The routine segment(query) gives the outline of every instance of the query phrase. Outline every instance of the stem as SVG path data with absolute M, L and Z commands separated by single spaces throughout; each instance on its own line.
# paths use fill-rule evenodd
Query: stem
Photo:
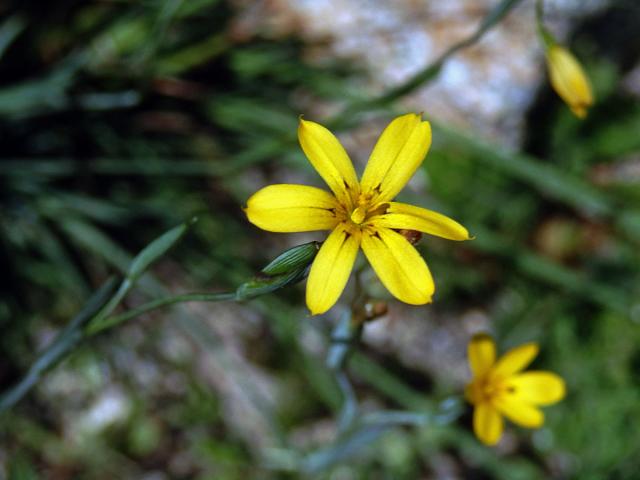
M 178 303 L 195 301 L 206 302 L 218 302 L 236 299 L 236 294 L 229 292 L 215 294 L 205 293 L 199 293 L 185 294 L 158 299 L 144 304 L 118 315 L 112 316 L 107 318 L 99 324 L 92 325 L 87 328 L 86 333 L 88 336 L 92 336 L 138 316 L 145 313 L 167 306 L 173 305 Z
M 26 395 L 47 371 L 63 360 L 80 341 L 142 314 L 162 307 L 189 301 L 216 302 L 236 299 L 236 293 L 220 293 L 216 294 L 202 293 L 185 294 L 160 299 L 149 302 L 119 315 L 112 316 L 97 324 L 91 324 L 84 330 L 85 326 L 101 312 L 115 289 L 116 283 L 115 279 L 110 279 L 92 296 L 82 310 L 55 339 L 36 360 L 29 369 L 26 375 L 13 387 L 0 397 L 0 413 L 13 406 Z
M 117 283 L 115 278 L 111 278 L 101 286 L 87 302 L 83 308 L 61 332 L 52 343 L 37 359 L 32 365 L 25 376 L 16 385 L 0 396 L 0 413 L 11 407 L 24 397 L 27 392 L 39 381 L 43 374 L 62 360 L 76 345 L 83 337 L 83 327 L 100 311 L 111 296 Z
M 345 370 L 351 352 L 354 346 L 359 340 L 362 330 L 361 326 L 353 324 L 353 311 L 345 311 L 341 319 L 332 331 L 330 348 L 327 353 L 326 364 L 329 369 L 333 371 L 337 383 L 343 398 L 338 418 L 338 431 L 342 433 L 348 431 L 353 425 L 357 418 L 358 412 L 358 405 L 355 393 Z
M 539 35 L 544 44 L 546 49 L 550 48 L 550 47 L 556 43 L 554 38 L 544 25 L 544 0 L 536 0 L 535 10 L 536 14 L 536 24 Z
M 343 397 L 343 404 L 338 419 L 338 431 L 341 433 L 348 431 L 349 429 L 354 423 L 358 414 L 358 405 L 356 395 L 345 371 L 340 370 L 335 373 L 336 379 L 337 382 Z
M 414 90 L 435 77 L 448 59 L 459 51 L 470 46 L 482 38 L 486 32 L 505 17 L 518 4 L 523 0 L 504 0 L 487 14 L 474 33 L 453 45 L 435 60 L 403 84 L 389 90 L 381 96 L 350 105 L 333 121 L 328 122 L 332 128 L 339 128 L 345 125 L 351 117 L 360 112 L 375 107 L 384 106 L 410 93 Z

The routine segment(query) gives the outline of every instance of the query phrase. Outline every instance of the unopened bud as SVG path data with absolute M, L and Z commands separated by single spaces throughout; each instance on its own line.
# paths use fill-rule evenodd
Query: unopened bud
M 577 117 L 582 118 L 586 117 L 588 108 L 591 107 L 594 101 L 591 86 L 589 80 L 578 61 L 570 51 L 556 44 L 552 44 L 547 50 L 546 55 L 550 81 L 553 88 L 557 93 L 566 103 Z
M 283 274 L 301 268 L 306 268 L 315 257 L 320 247 L 320 242 L 311 242 L 305 244 L 299 245 L 291 248 L 283 252 L 265 267 L 260 272 L 270 276 Z
M 301 280 L 307 275 L 308 269 L 315 257 L 320 247 L 320 242 L 311 242 L 288 249 L 263 268 L 260 273 L 250 281 L 243 284 L 237 289 L 236 294 L 239 299 L 244 299 L 249 298 L 276 290 L 297 282 Z

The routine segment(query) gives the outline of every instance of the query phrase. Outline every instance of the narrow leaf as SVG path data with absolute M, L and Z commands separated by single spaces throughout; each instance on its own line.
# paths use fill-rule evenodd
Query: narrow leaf
M 163 255 L 175 245 L 184 235 L 197 220 L 196 216 L 189 221 L 171 229 L 163 234 L 144 248 L 133 260 L 128 271 L 128 277 L 133 280 L 140 276 L 149 266 Z

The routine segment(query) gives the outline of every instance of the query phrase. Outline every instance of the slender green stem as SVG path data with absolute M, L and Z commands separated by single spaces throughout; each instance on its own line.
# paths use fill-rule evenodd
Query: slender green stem
M 219 302 L 237 299 L 236 293 L 232 292 L 215 294 L 207 293 L 199 293 L 185 294 L 158 299 L 144 304 L 118 315 L 112 316 L 107 318 L 99 324 L 91 325 L 87 328 L 86 333 L 88 336 L 92 336 L 105 330 L 143 314 L 161 308 L 179 303 L 196 301 L 201 302 Z
M 326 364 L 333 372 L 342 395 L 342 403 L 338 419 L 338 432 L 346 432 L 353 426 L 358 416 L 358 402 L 353 388 L 346 372 L 347 363 L 350 355 L 360 339 L 362 332 L 362 325 L 354 323 L 354 318 L 355 312 L 361 310 L 362 306 L 354 305 L 351 311 L 345 311 L 341 319 L 334 328 L 331 336 L 332 342 L 330 347 L 327 353 Z
M 556 42 L 552 34 L 548 31 L 544 25 L 544 0 L 536 0 L 536 24 L 538 33 L 546 48 L 548 48 L 555 44 Z
M 475 32 L 453 45 L 439 56 L 436 60 L 417 73 L 403 84 L 393 88 L 377 97 L 350 105 L 339 115 L 328 123 L 333 129 L 345 126 L 355 114 L 369 109 L 387 105 L 410 93 L 436 77 L 447 60 L 459 51 L 472 45 L 482 38 L 484 34 L 500 21 L 515 7 L 523 0 L 503 0 L 487 14 Z
M 352 385 L 345 371 L 340 370 L 335 373 L 335 377 L 343 397 L 343 404 L 338 419 L 338 432 L 344 432 L 350 429 L 356 420 L 358 413 L 358 402 Z
M 359 417 L 348 430 L 344 431 L 333 443 L 306 454 L 298 463 L 298 470 L 303 473 L 311 474 L 326 470 L 332 466 L 352 458 L 379 438 L 383 434 L 393 428 L 404 426 L 411 426 L 421 428 L 439 425 L 449 425 L 455 422 L 464 411 L 464 404 L 459 397 L 450 397 L 429 411 L 407 411 L 387 410 L 365 414 Z M 290 467 L 290 462 L 286 462 L 283 467 L 289 471 Z M 280 455 L 287 461 L 290 457 Z
M 29 369 L 26 375 L 13 387 L 0 396 L 0 412 L 7 410 L 23 398 L 48 370 L 61 361 L 83 338 L 83 328 L 103 307 L 113 293 L 117 284 L 116 279 L 112 278 L 105 283 L 87 302 L 83 308 L 61 332 L 36 360 Z

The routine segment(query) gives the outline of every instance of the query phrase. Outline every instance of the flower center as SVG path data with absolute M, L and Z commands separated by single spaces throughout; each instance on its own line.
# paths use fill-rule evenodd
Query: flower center
M 353 224 L 360 226 L 367 220 L 374 216 L 384 214 L 388 208 L 388 203 L 374 204 L 370 203 L 372 198 L 370 194 L 361 193 L 358 197 L 355 208 L 350 212 L 349 218 Z
M 492 400 L 505 394 L 512 393 L 514 391 L 513 387 L 508 387 L 506 383 L 501 379 L 493 378 L 489 376 L 475 379 L 472 383 L 467 386 L 465 393 L 469 401 L 474 404 L 478 404 L 488 402 L 492 402 Z

